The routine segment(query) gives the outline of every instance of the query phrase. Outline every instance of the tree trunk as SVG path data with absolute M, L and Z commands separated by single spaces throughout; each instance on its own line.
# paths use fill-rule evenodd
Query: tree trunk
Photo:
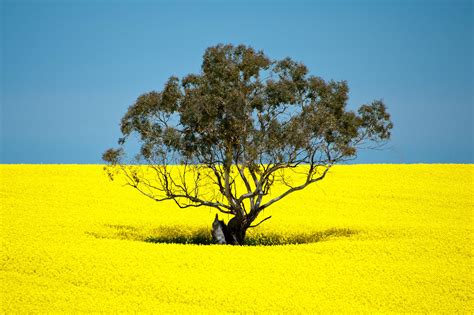
M 247 228 L 243 223 L 243 222 L 236 217 L 234 217 L 229 221 L 227 225 L 223 222 L 225 221 L 218 220 L 218 216 L 217 213 L 212 225 L 212 234 L 214 242 L 218 244 L 243 245 L 245 240 L 245 236 Z

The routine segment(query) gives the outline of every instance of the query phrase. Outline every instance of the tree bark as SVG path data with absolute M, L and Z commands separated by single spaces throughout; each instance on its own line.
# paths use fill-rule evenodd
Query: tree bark
M 238 245 L 242 245 L 244 244 L 247 227 L 245 225 L 243 221 L 236 217 L 234 217 L 229 221 L 227 225 L 222 221 L 218 219 L 217 213 L 212 225 L 212 234 L 214 242 L 218 244 Z

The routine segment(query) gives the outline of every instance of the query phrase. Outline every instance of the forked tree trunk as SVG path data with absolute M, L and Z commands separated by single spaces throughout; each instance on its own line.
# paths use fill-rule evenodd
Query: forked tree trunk
M 218 219 L 217 213 L 212 225 L 212 234 L 214 242 L 218 244 L 243 245 L 245 240 L 245 236 L 247 228 L 237 217 L 233 217 L 228 223 L 227 225 L 222 221 Z

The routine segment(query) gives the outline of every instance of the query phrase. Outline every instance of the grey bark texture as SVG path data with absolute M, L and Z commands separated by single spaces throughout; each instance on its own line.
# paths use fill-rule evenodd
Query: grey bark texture
M 236 217 L 232 218 L 227 225 L 223 221 L 218 219 L 218 215 L 217 213 L 212 225 L 212 229 L 211 233 L 214 241 L 217 244 L 242 245 L 244 242 L 246 229 L 241 226 L 236 219 Z

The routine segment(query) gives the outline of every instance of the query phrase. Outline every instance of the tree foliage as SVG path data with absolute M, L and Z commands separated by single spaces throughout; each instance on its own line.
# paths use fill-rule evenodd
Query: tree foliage
M 349 87 L 346 81 L 327 81 L 309 74 L 306 66 L 289 58 L 273 61 L 261 51 L 242 45 L 219 45 L 205 50 L 200 74 L 188 74 L 184 78 L 170 77 L 161 91 L 152 91 L 141 95 L 125 114 L 120 124 L 123 137 L 119 139 L 120 148 L 107 150 L 102 158 L 112 166 L 107 168 L 111 179 L 117 172 L 126 176 L 129 185 L 156 201 L 173 200 L 180 208 L 207 206 L 232 216 L 227 227 L 230 237 L 228 243 L 243 244 L 247 228 L 259 225 L 253 223 L 264 209 L 288 195 L 324 178 L 331 166 L 356 157 L 358 149 L 380 144 L 389 139 L 392 124 L 384 103 L 380 100 L 360 106 L 356 113 L 347 109 Z M 124 145 L 132 134 L 137 134 L 141 147 L 133 162 L 125 158 Z M 277 183 L 287 188 L 279 195 L 270 195 L 270 188 Z M 300 181 L 296 183 L 289 177 L 292 172 L 298 172 Z M 170 165 L 181 164 L 179 168 Z

